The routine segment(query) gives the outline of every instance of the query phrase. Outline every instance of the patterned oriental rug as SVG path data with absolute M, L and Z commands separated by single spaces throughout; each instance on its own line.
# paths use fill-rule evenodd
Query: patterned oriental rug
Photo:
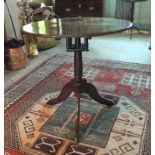
M 150 96 L 151 92 L 150 87 L 150 66 L 146 65 L 120 62 L 108 60 L 100 60 L 88 58 L 83 58 L 84 66 L 84 75 L 88 80 L 96 86 L 102 96 L 108 96 L 116 98 L 114 106 L 110 107 L 100 104 L 94 101 L 86 94 L 81 95 L 80 129 L 80 141 L 78 145 L 74 144 L 75 132 L 75 127 L 77 107 L 77 103 L 74 94 L 71 94 L 69 98 L 63 102 L 53 106 L 47 106 L 46 104 L 48 100 L 57 96 L 64 84 L 70 80 L 73 76 L 73 56 L 55 55 L 47 61 L 43 63 L 21 79 L 5 90 L 5 154 L 8 155 L 150 155 L 150 101 Z

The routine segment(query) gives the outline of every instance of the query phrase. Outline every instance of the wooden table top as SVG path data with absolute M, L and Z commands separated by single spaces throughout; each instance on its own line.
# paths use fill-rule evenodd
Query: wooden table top
M 91 37 L 105 35 L 120 32 L 124 31 L 132 27 L 132 22 L 125 20 L 113 18 L 93 17 L 72 17 L 70 18 L 54 19 L 35 22 L 34 22 L 27 24 L 22 27 L 22 32 L 28 34 L 43 36 L 51 37 L 54 38 L 73 37 Z

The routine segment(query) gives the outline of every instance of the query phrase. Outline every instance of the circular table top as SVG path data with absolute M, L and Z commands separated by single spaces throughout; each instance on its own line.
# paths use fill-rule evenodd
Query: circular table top
M 115 33 L 124 31 L 132 27 L 132 22 L 125 20 L 113 18 L 93 17 L 73 17 L 69 18 L 55 19 L 41 21 L 29 23 L 29 24 L 23 26 L 21 31 L 27 34 L 30 34 L 42 36 L 52 37 L 56 38 L 71 37 L 89 37 L 105 35 Z

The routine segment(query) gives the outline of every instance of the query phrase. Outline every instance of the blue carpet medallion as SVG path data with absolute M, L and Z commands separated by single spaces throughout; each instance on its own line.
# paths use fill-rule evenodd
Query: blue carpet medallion
M 118 107 L 112 107 L 108 110 L 102 105 L 97 104 L 97 105 L 93 102 L 88 101 L 90 100 L 81 100 L 80 107 L 80 142 L 83 142 L 89 144 L 95 145 L 101 147 L 105 147 L 105 146 L 110 134 L 110 132 L 117 116 L 119 109 Z M 72 98 L 69 98 L 61 105 L 55 113 L 44 125 L 41 130 L 43 132 L 54 135 L 62 137 L 67 139 L 74 140 L 75 138 L 76 124 L 77 104 L 76 100 Z

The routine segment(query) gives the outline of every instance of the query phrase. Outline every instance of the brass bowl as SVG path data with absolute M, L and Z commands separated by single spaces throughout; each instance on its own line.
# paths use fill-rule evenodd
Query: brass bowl
M 54 38 L 41 37 L 37 37 L 35 38 L 37 46 L 37 47 L 39 51 L 41 50 L 45 50 L 56 46 L 59 42 L 59 40 L 57 40 Z
M 31 43 L 35 43 L 37 45 L 37 49 L 40 51 L 43 50 L 47 50 L 47 49 L 55 47 L 59 42 L 60 41 L 54 38 L 50 38 L 41 36 L 42 37 L 38 36 L 35 36 L 23 33 L 23 37 L 26 44 L 29 45 Z

